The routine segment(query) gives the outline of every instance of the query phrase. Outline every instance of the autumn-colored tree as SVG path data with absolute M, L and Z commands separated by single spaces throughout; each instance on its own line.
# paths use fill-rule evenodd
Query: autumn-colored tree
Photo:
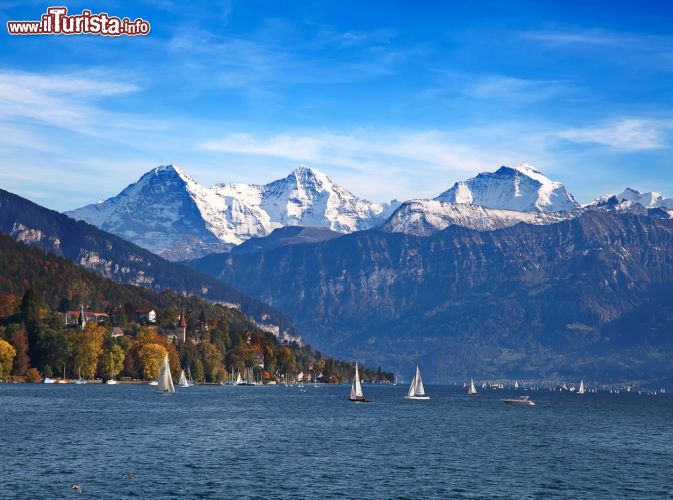
M 104 376 L 113 379 L 119 374 L 124 366 L 125 353 L 119 345 L 114 344 L 110 348 L 105 350 L 101 356 L 101 369 Z
M 140 372 L 142 377 L 146 380 L 154 380 L 158 378 L 166 355 L 166 350 L 162 345 L 155 343 L 147 343 L 138 350 L 138 362 L 140 366 Z
M 30 359 L 28 355 L 28 339 L 25 330 L 17 330 L 12 333 L 11 342 L 16 351 L 16 355 L 14 359 L 14 364 L 13 373 L 18 376 L 22 376 L 25 375 L 30 366 Z
M 19 312 L 19 307 L 21 302 L 20 298 L 14 295 L 0 295 L 0 317 L 8 317 L 13 315 Z
M 85 331 L 73 331 L 71 337 L 73 344 L 72 360 L 74 368 L 86 376 L 92 378 L 95 374 L 99 359 L 103 349 L 103 344 L 105 336 L 105 332 L 104 327 L 91 323 L 86 326 Z
M 43 379 L 39 372 L 36 368 L 30 368 L 25 372 L 26 381 L 30 383 L 40 383 Z
M 16 351 L 14 347 L 8 342 L 0 339 L 0 379 L 5 379 L 10 373 L 12 369 L 15 356 L 16 356 Z

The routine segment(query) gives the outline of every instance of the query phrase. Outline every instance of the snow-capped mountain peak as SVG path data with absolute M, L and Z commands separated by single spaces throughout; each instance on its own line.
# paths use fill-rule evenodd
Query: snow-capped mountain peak
M 175 260 L 195 257 L 234 246 L 254 237 L 263 237 L 282 226 L 302 226 L 323 227 L 346 233 L 371 227 L 385 220 L 399 204 L 382 205 L 361 199 L 333 182 L 323 172 L 301 164 L 286 177 L 265 185 L 245 184 L 217 184 L 209 188 L 199 184 L 176 165 L 165 165 L 154 168 L 113 198 L 68 212 L 70 216 L 85 220 L 164 256 Z
M 480 173 L 476 177 L 463 181 L 456 182 L 453 187 L 439 195 L 435 200 L 454 203 L 479 205 L 487 208 L 531 212 L 559 212 L 570 211 L 580 206 L 573 197 L 560 182 L 552 181 L 538 170 L 528 163 L 523 163 L 516 167 L 502 166 L 497 171 Z
M 673 198 L 667 198 L 656 192 L 644 192 L 628 187 L 620 194 L 606 194 L 599 197 L 592 201 L 589 205 L 598 205 L 604 203 L 611 198 L 615 196 L 619 203 L 637 203 L 646 208 L 658 208 L 660 207 L 673 208 Z

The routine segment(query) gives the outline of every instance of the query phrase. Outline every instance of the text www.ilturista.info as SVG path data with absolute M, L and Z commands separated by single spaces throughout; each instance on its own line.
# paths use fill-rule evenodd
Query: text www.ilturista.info
M 120 36 L 125 35 L 132 36 L 150 34 L 150 23 L 144 19 L 138 18 L 132 21 L 128 17 L 122 18 L 110 16 L 106 13 L 92 14 L 91 10 L 83 10 L 81 14 L 75 15 L 68 15 L 67 7 L 49 7 L 39 21 L 7 21 L 8 32 L 12 35 L 38 35 L 61 34 L 67 35 L 88 34 L 107 36 Z

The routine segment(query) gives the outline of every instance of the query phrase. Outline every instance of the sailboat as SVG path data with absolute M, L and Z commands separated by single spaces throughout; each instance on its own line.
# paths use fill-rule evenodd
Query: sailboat
M 577 392 L 577 394 L 581 394 L 579 395 L 585 394 L 585 387 L 583 381 L 582 379 L 579 388 Z
M 240 371 L 237 373 L 236 384 L 237 385 L 243 385 L 243 379 L 242 379 Z
M 171 373 L 170 371 L 168 354 L 166 354 L 162 368 L 160 374 L 157 389 L 159 393 L 166 394 L 174 393 L 175 391 Z
M 349 400 L 353 402 L 372 402 L 366 398 L 363 393 L 360 381 L 358 366 L 356 361 L 355 370 L 355 375 L 351 386 L 351 390 Z
M 178 386 L 182 388 L 185 388 L 190 386 L 190 385 L 186 377 L 184 370 L 182 370 L 181 373 L 179 380 Z
M 515 389 L 519 389 L 518 380 L 515 380 L 514 390 Z
M 415 375 L 411 383 L 407 394 L 406 399 L 426 400 L 430 399 L 425 393 L 423 384 L 420 372 L 418 366 L 417 366 Z
M 471 379 L 470 384 L 470 386 L 467 394 L 471 396 L 476 395 L 478 394 L 474 383 L 473 379 Z

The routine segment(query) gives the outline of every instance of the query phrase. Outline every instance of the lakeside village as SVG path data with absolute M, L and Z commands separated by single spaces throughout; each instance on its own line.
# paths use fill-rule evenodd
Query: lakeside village
M 104 311 L 89 310 L 83 306 L 71 308 L 68 300 L 62 301 L 57 311 L 52 311 L 42 303 L 36 293 L 30 289 L 21 297 L 0 294 L 0 381 L 10 382 L 57 383 L 156 383 L 166 359 L 173 379 L 178 380 L 182 375 L 195 383 L 241 385 L 325 383 L 340 383 L 353 377 L 354 365 L 328 357 L 292 339 L 279 340 L 274 334 L 261 329 L 234 307 L 208 305 L 208 310 L 179 309 L 171 305 L 163 308 L 137 307 L 130 303 L 108 308 Z M 364 380 L 374 383 L 391 383 L 394 376 L 361 368 Z

